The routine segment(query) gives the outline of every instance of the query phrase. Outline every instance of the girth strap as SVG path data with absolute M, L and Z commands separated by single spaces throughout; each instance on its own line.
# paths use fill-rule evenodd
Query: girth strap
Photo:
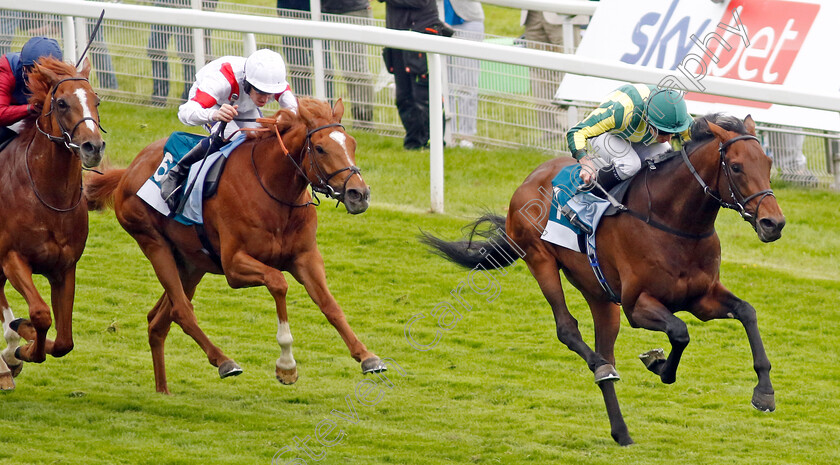
M 205 228 L 203 224 L 195 224 L 195 229 L 199 240 L 202 246 L 202 252 L 206 254 L 221 270 L 222 268 L 222 264 L 220 256 L 216 253 L 210 241 Z

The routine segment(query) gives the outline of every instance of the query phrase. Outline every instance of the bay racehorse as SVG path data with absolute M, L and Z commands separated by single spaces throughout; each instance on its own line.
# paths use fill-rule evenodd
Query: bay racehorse
M 275 300 L 278 325 L 277 339 L 282 351 L 276 362 L 276 377 L 282 384 L 291 384 L 297 380 L 297 366 L 292 354 L 292 337 L 287 319 L 286 296 L 288 284 L 282 271 L 287 271 L 301 283 L 332 325 L 337 329 L 354 359 L 361 362 L 363 373 L 383 371 L 386 367 L 355 335 L 326 283 L 324 263 L 316 242 L 317 216 L 307 186 L 343 202 L 349 214 L 363 213 L 368 208 L 370 191 L 355 164 L 356 141 L 339 124 L 345 108 L 340 99 L 332 109 L 327 103 L 311 99 L 300 99 L 298 113 L 282 109 L 272 118 L 260 119 L 264 131 L 254 133 L 230 154 L 215 195 L 203 202 L 205 241 L 200 240 L 195 227 L 184 225 L 156 211 L 136 195 L 141 186 L 159 168 L 166 140 L 160 140 L 144 148 L 127 169 L 108 170 L 101 176 L 89 180 L 85 189 L 89 202 L 98 207 L 112 200 L 118 221 L 135 240 L 151 263 L 165 291 L 148 315 L 148 336 L 152 354 L 157 392 L 168 393 L 164 360 L 164 343 L 173 320 L 198 343 L 223 378 L 241 373 L 241 368 L 212 343 L 198 325 L 191 301 L 198 283 L 206 273 L 223 274 L 232 288 L 265 286 Z
M 26 118 L 21 132 L 0 153 L 0 309 L 7 345 L 0 358 L 0 388 L 6 390 L 15 389 L 13 378 L 21 371 L 22 361 L 43 363 L 46 353 L 59 358 L 73 349 L 72 314 L 74 301 L 76 265 L 82 254 L 88 234 L 88 211 L 86 203 L 82 201 L 82 170 L 94 167 L 100 163 L 105 147 L 100 131 L 98 109 L 99 100 L 88 80 L 90 65 L 87 59 L 80 73 L 73 65 L 50 58 L 42 58 L 27 75 L 31 96 L 32 115 Z M 29 308 L 29 319 L 15 319 L 4 292 L 6 280 L 23 296 Z M 32 274 L 43 274 L 50 282 L 52 310 L 56 325 L 56 337 L 53 342 L 45 337 L 52 324 L 50 309 L 34 285 Z M 28 344 L 19 346 L 21 336 Z
M 614 345 L 619 329 L 621 306 L 631 326 L 665 332 L 672 347 L 667 357 L 660 348 L 641 355 L 644 364 L 665 383 L 674 383 L 680 358 L 689 341 L 686 324 L 673 313 L 685 310 L 703 321 L 725 318 L 738 319 L 746 330 L 758 379 L 751 405 L 763 411 L 775 410 L 774 392 L 769 375 L 770 367 L 757 326 L 756 310 L 724 287 L 720 281 L 720 242 L 713 226 L 721 206 L 737 209 L 763 242 L 777 241 L 786 222 L 769 184 L 771 164 L 755 135 L 755 123 L 749 115 L 743 122 L 729 116 L 709 115 L 695 120 L 690 141 L 685 150 L 653 169 L 649 166 L 633 178 L 624 204 L 631 212 L 603 218 L 596 232 L 598 258 L 607 286 L 601 286 L 586 255 L 541 240 L 546 223 L 553 177 L 564 167 L 576 162 L 571 157 L 548 160 L 531 173 L 511 198 L 507 219 L 487 214 L 475 223 L 469 241 L 446 242 L 427 234 L 422 240 L 447 259 L 467 267 L 497 268 L 511 264 L 521 255 L 553 309 L 558 339 L 585 360 L 604 396 L 613 439 L 623 446 L 633 443 L 621 413 L 613 384 L 619 377 L 615 369 Z M 575 319 L 567 308 L 558 270 L 580 291 L 590 307 L 595 329 L 595 351 L 583 341 Z M 505 240 L 504 234 L 517 245 L 520 253 Z M 477 233 L 488 241 L 472 241 Z M 493 244 L 505 250 L 505 257 Z M 490 224 L 489 232 L 481 224 Z

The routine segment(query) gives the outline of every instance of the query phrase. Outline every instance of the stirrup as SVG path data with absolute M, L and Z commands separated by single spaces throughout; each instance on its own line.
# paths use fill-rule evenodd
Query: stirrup
M 564 205 L 560 210 L 561 214 L 574 226 L 576 227 L 584 233 L 590 236 L 593 232 L 592 228 L 581 220 L 577 212 L 571 209 L 568 205 Z

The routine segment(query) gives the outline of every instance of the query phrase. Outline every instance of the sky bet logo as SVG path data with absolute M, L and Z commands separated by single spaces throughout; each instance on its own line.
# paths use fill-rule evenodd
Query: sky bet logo
M 665 13 L 652 12 L 644 15 L 634 29 L 632 40 L 639 51 L 624 54 L 620 61 L 648 66 L 654 58 L 656 67 L 675 71 L 660 81 L 659 86 L 688 91 L 704 92 L 705 88 L 701 81 L 707 75 L 770 84 L 782 85 L 820 9 L 818 4 L 776 0 L 734 0 L 730 2 L 724 15 L 714 29 L 707 33 L 711 20 L 706 20 L 694 31 L 689 30 L 690 17 L 675 18 L 674 13 L 681 0 L 674 0 Z M 769 109 L 770 104 L 693 93 L 689 93 L 686 98 L 696 101 L 737 104 Z M 665 63 L 670 56 L 674 61 Z

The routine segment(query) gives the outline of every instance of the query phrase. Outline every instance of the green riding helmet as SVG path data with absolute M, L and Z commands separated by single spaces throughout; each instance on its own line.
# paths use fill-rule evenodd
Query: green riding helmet
M 648 123 L 661 132 L 676 134 L 683 132 L 690 127 L 693 121 L 691 117 L 688 113 L 683 94 L 673 89 L 661 89 L 656 91 L 648 97 L 645 108 L 645 118 Z

